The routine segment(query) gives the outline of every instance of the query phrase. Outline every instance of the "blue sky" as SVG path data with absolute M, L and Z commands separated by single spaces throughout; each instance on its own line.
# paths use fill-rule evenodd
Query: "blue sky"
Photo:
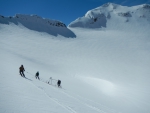
M 150 0 L 0 0 L 0 15 L 7 16 L 13 16 L 16 14 L 35 14 L 40 16 L 44 18 L 47 18 L 61 21 L 67 25 L 71 22 L 80 17 L 84 16 L 87 11 L 93 9 L 102 5 L 106 3 L 110 2 L 118 4 L 125 6 L 132 6 L 136 5 L 145 4 L 145 3 L 150 4 Z

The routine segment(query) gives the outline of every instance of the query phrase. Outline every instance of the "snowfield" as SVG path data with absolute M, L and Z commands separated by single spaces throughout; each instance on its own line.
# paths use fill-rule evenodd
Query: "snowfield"
M 106 27 L 102 27 L 93 29 L 77 27 L 67 27 L 68 30 L 64 31 L 63 35 L 60 34 L 54 35 L 49 32 L 42 32 L 36 29 L 36 26 L 34 26 L 35 29 L 31 29 L 20 23 L 16 24 L 12 22 L 5 24 L 1 21 L 0 26 L 0 97 L 0 113 L 150 113 L 150 69 L 150 34 L 149 30 L 150 28 L 149 21 L 144 21 L 146 20 L 139 21 L 139 18 L 132 20 L 127 23 L 126 22 L 118 21 L 112 16 L 111 20 L 106 23 Z M 21 77 L 19 74 L 19 68 L 22 64 L 24 65 L 26 78 Z M 62 88 L 58 88 L 56 85 L 59 78 L 62 82 Z M 40 81 L 35 78 L 35 72 L 39 71 L 40 76 Z M 48 84 L 47 83 L 52 76 L 52 85 Z M 43 29 L 47 31 L 47 27 Z M 55 31 L 57 34 L 57 27 Z

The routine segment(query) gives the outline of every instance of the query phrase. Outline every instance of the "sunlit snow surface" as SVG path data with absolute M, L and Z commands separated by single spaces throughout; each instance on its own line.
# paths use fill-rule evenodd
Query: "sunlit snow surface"
M 0 113 L 150 113 L 150 68 L 150 33 L 149 31 L 150 27 L 148 18 L 130 18 L 128 22 L 126 22 L 126 18 L 119 17 L 119 18 L 113 15 L 111 19 L 106 24 L 107 28 L 103 27 L 95 29 L 79 28 L 69 28 L 63 32 L 63 35 L 54 35 L 47 32 L 41 32 L 33 25 L 34 29 L 29 29 L 19 23 L 17 24 L 12 23 L 6 24 L 0 24 Z M 22 64 L 24 65 L 26 78 L 22 78 L 19 74 L 19 68 Z M 56 85 L 58 79 L 62 80 L 62 88 L 58 88 Z M 36 80 L 34 76 L 37 71 L 39 71 L 41 80 Z M 51 76 L 53 80 L 51 85 L 47 84 Z M 74 34 L 74 38 L 69 38 L 70 34 Z M 145 9 L 140 9 L 141 15 Z M 55 31 L 57 34 L 57 27 Z M 45 30 L 48 30 L 46 26 Z M 146 10 L 149 15 L 147 8 Z
M 88 84 L 92 86 L 98 90 L 99 90 L 103 93 L 107 95 L 114 95 L 116 91 L 115 89 L 115 85 L 112 83 L 106 80 L 104 80 L 92 77 L 81 77 L 82 80 Z
M 21 25 L 17 26 L 13 24 L 7 25 L 0 24 L 0 69 L 1 67 L 0 76 L 1 76 L 0 83 L 0 113 L 34 113 L 32 112 L 40 113 L 68 113 L 122 113 L 146 113 L 150 112 L 150 92 L 149 88 L 150 82 L 149 72 L 150 60 L 150 53 L 149 32 L 145 30 L 141 31 L 141 29 L 125 30 L 124 31 L 116 30 L 95 29 L 95 30 L 77 28 L 75 29 L 70 29 L 78 36 L 75 38 L 67 38 L 60 36 L 56 37 L 40 32 L 32 31 L 27 29 Z M 56 82 L 54 79 L 53 86 L 43 82 L 48 82 L 50 77 L 57 80 L 62 80 L 62 89 L 56 87 Z M 25 74 L 27 79 L 22 78 L 19 74 L 19 67 L 22 63 L 26 69 Z M 38 70 L 40 74 L 41 81 L 36 80 L 34 76 Z

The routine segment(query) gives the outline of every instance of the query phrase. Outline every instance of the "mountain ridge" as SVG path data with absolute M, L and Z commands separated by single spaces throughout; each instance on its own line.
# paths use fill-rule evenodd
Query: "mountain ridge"
M 63 23 L 57 20 L 55 20 L 43 18 L 37 15 L 32 15 L 20 14 L 16 14 L 16 15 L 12 17 L 12 16 L 7 17 L 0 15 L 0 17 L 4 19 L 5 18 L 6 19 L 17 19 L 19 21 L 23 20 L 21 21 L 25 20 L 27 21 L 36 20 L 38 22 L 42 21 L 43 23 L 47 23 L 52 26 L 61 27 L 65 27 L 67 26 Z M 11 20 L 7 20 L 9 21 Z M 7 22 L 6 24 L 8 24 Z M 1 21 L 2 23 L 2 20 Z
M 61 35 L 68 38 L 71 37 L 71 38 L 75 38 L 76 36 L 75 34 L 70 28 L 78 27 L 83 28 L 98 28 L 117 29 L 124 29 L 128 30 L 133 29 L 133 26 L 135 26 L 139 27 L 144 26 L 145 28 L 143 29 L 147 29 L 150 28 L 149 24 L 148 24 L 150 21 L 150 5 L 148 4 L 144 4 L 130 7 L 118 5 L 119 4 L 110 3 L 106 3 L 94 9 L 87 11 L 87 14 L 86 12 L 85 16 L 77 18 L 76 20 L 72 22 L 67 26 L 62 22 L 61 21 L 43 18 L 37 15 L 33 15 L 17 14 L 14 16 L 5 17 L 1 15 L 0 16 L 0 23 L 9 25 L 11 23 L 18 25 L 20 24 L 31 30 L 34 30 L 40 32 L 45 32 L 52 35 L 56 36 Z
M 16 25 L 19 25 L 20 24 L 27 28 L 31 30 L 33 30 L 41 32 L 45 32 L 52 35 L 56 36 L 61 35 L 68 38 L 71 37 L 71 38 L 75 38 L 76 36 L 72 31 L 67 28 L 65 24 L 61 22 L 56 20 L 46 19 L 41 17 L 37 15 L 29 15 L 17 14 L 13 17 L 9 16 L 9 17 L 0 16 L 0 22 L 1 24 L 5 24 L 10 25 L 8 24 L 12 23 Z
M 139 5 L 130 7 L 118 5 L 119 4 L 110 3 L 106 3 L 101 6 L 91 10 L 87 11 L 87 14 L 86 12 L 85 16 L 78 18 L 74 21 L 69 24 L 68 26 L 71 27 L 75 27 L 92 28 L 100 28 L 104 27 L 105 28 L 110 25 L 108 24 L 109 20 L 112 24 L 113 21 L 111 20 L 116 20 L 118 19 L 122 21 L 116 23 L 120 24 L 122 27 L 122 23 L 123 24 L 130 21 L 136 23 L 137 23 L 142 20 L 143 22 L 150 22 L 150 5 L 148 4 Z M 141 20 L 137 20 L 140 18 Z

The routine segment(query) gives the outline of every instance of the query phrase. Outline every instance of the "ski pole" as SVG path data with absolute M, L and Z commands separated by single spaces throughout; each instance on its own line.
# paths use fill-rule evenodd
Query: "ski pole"
M 27 73 L 34 76 L 34 75 L 26 71 L 25 72 Z

